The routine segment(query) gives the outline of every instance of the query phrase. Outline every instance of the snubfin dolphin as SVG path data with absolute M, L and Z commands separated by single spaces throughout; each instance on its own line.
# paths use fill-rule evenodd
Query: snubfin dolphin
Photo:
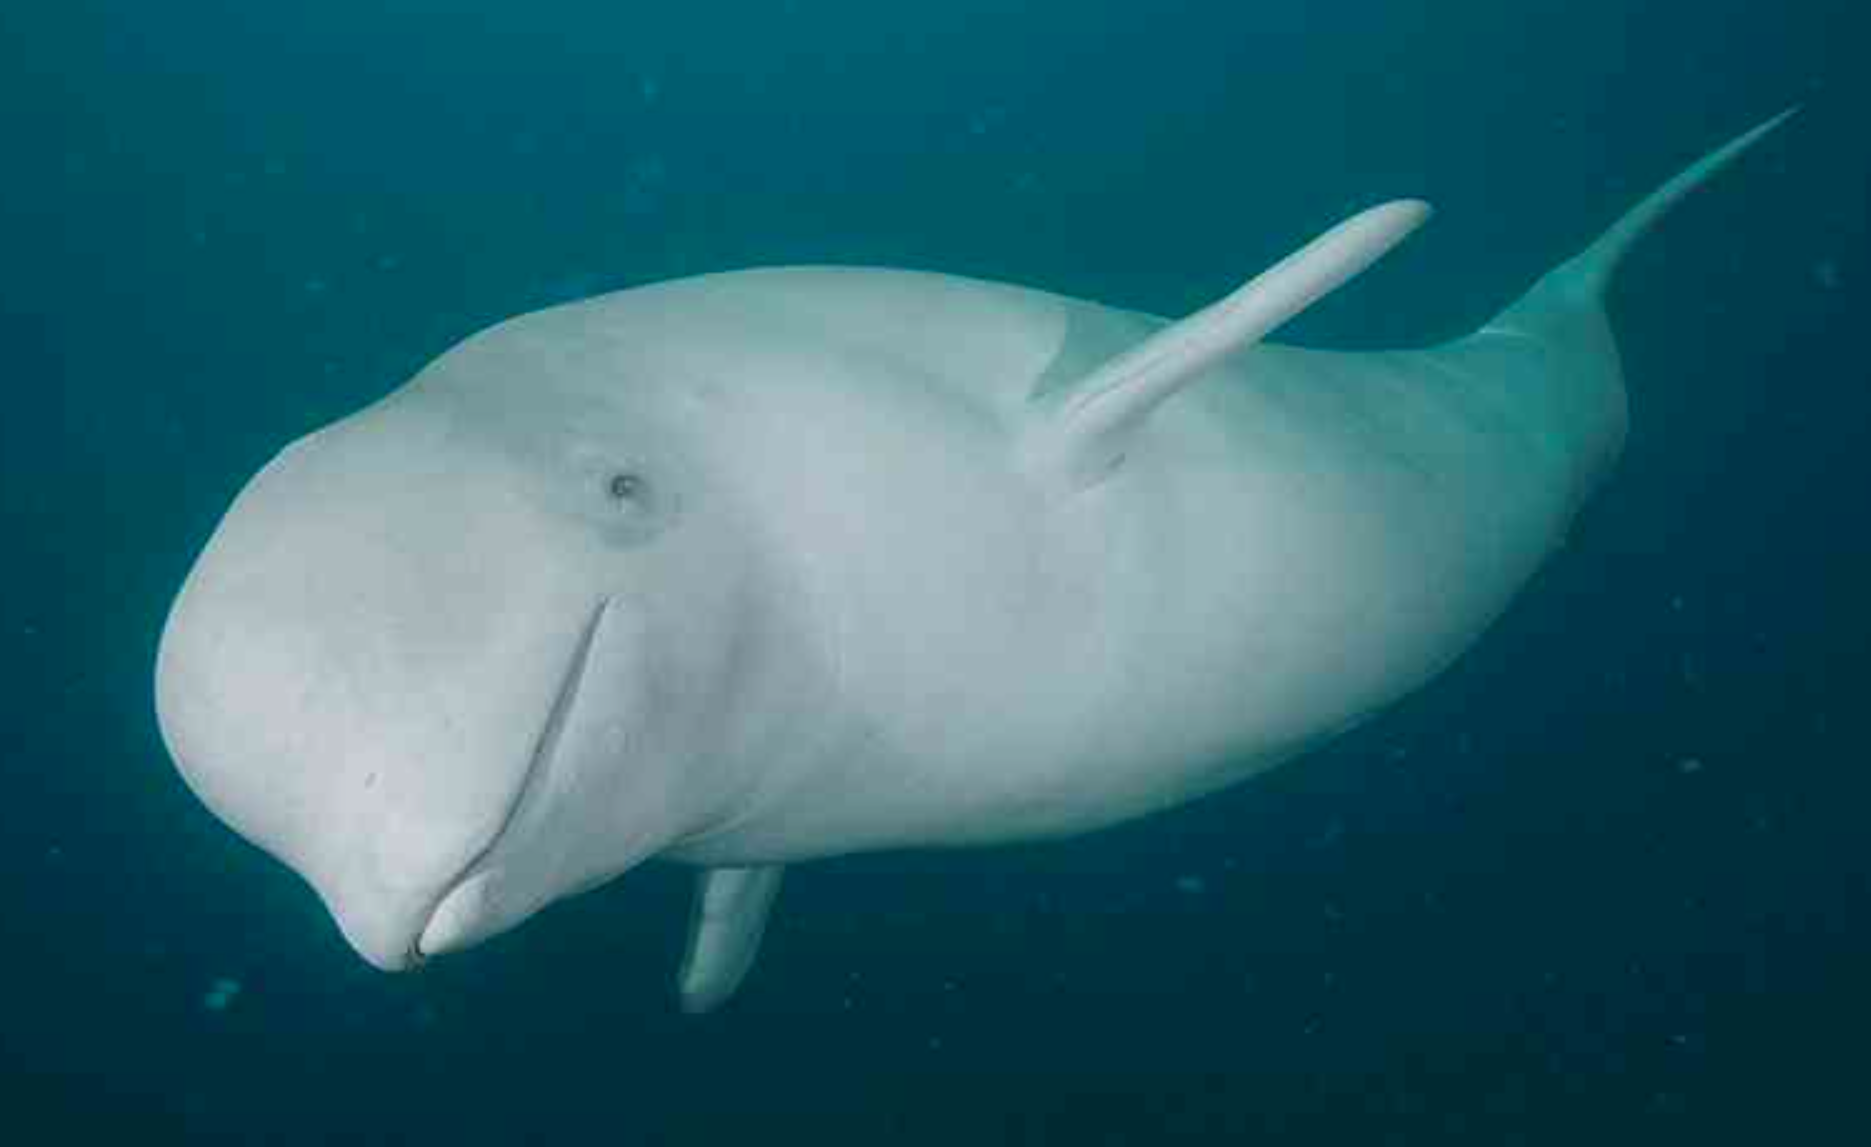
M 720 1004 L 750 968 L 785 864 L 860 850 L 987 844 L 1081 833 L 1190 801 L 1320 745 L 1430 680 L 1476 639 L 1548 556 L 1622 451 L 1628 408 L 1603 292 L 1624 251 L 1670 204 L 1775 127 L 1775 118 L 1691 167 L 1472 336 L 1423 350 L 1348 354 L 1265 345 L 1262 336 L 1378 259 L 1427 217 L 1423 203 L 1391 202 L 1350 218 L 1210 308 L 1176 323 L 1012 286 L 891 270 L 796 268 L 709 275 L 621 292 L 516 318 L 464 341 L 381 402 L 290 445 L 241 491 L 181 589 L 157 655 L 156 700 L 163 735 L 189 786 L 230 826 L 304 875 L 365 959 L 391 970 L 470 945 L 655 856 L 703 868 L 679 990 L 692 1011 Z

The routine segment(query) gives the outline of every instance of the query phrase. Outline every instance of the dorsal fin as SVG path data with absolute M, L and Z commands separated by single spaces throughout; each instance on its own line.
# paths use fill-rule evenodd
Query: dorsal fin
M 1022 465 L 1036 480 L 1064 493 L 1095 485 L 1121 462 L 1129 441 L 1160 403 L 1224 356 L 1253 343 L 1372 264 L 1428 218 L 1430 207 L 1418 200 L 1400 200 L 1377 206 L 1343 221 L 1219 301 L 1163 329 L 1079 379 L 1036 397 L 1018 447 Z

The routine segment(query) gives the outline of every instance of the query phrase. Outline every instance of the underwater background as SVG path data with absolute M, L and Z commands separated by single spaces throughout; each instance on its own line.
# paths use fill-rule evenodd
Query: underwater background
M 1871 269 L 1865 230 L 1871 187 L 1871 12 L 1841 0 L 1166 0 L 618 2 L 24 0 L 0 6 L 0 685 L 0 1143 L 1570 1143 L 1871 1142 L 1867 693 L 1871 647 Z M 720 1014 L 682 1017 L 670 987 L 688 913 L 688 874 L 654 865 L 415 976 L 382 976 L 353 955 L 307 887 L 211 818 L 167 762 L 150 707 L 152 652 L 170 597 L 234 491 L 286 441 L 378 397 L 458 338 L 514 312 L 671 276 L 764 263 L 859 262 L 987 276 L 1171 315 L 1206 303 L 1360 205 L 1421 194 L 1440 209 L 1425 232 L 1277 337 L 1346 349 L 1429 342 L 1471 329 L 1682 164 L 1793 102 L 1807 111 L 1681 208 L 1636 252 L 1613 293 L 1635 418 L 1627 458 L 1559 556 L 1477 648 L 1421 694 L 1304 762 L 1172 814 L 1074 841 L 991 851 L 844 858 L 793 872 L 753 977 Z

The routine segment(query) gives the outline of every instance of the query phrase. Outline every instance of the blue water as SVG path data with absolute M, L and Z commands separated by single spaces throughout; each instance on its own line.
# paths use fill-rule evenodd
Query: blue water
M 1415 4 L 1374 0 L 523 3 L 30 0 L 0 9 L 0 513 L 7 559 L 0 583 L 0 1137 L 7 1143 L 1719 1143 L 1871 1141 L 1861 1095 L 1871 943 L 1864 660 L 1871 649 L 1871 378 L 1857 345 L 1870 321 L 1868 18 L 1844 0 L 1497 0 Z M 351 954 L 308 889 L 214 821 L 183 788 L 155 735 L 151 654 L 168 598 L 234 490 L 284 441 L 377 397 L 460 336 L 521 309 L 690 272 L 780 262 L 877 263 L 991 276 L 1171 314 L 1199 306 L 1357 205 L 1418 193 L 1441 208 L 1429 230 L 1281 337 L 1348 348 L 1428 341 L 1470 328 L 1685 161 L 1792 101 L 1808 112 L 1677 214 L 1634 258 L 1614 295 L 1636 418 L 1628 457 L 1563 554 L 1482 644 L 1428 691 L 1307 762 L 1172 815 L 1078 841 L 991 852 L 855 858 L 796 871 L 743 996 L 706 1020 L 679 1016 L 669 988 L 688 908 L 684 874 L 652 867 L 412 977 L 382 977 Z

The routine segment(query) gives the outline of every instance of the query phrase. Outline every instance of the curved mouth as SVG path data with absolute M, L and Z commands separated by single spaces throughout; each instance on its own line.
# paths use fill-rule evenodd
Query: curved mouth
M 411 942 L 407 963 L 413 968 L 439 952 L 467 946 L 463 938 L 484 913 L 480 911 L 484 883 L 480 880 L 488 860 L 504 839 L 550 769 L 569 713 L 583 681 L 597 632 L 611 602 L 608 597 L 600 601 L 580 633 L 541 732 L 535 740 L 526 771 L 496 831 L 455 876 L 445 883 L 425 917 L 424 927 Z

